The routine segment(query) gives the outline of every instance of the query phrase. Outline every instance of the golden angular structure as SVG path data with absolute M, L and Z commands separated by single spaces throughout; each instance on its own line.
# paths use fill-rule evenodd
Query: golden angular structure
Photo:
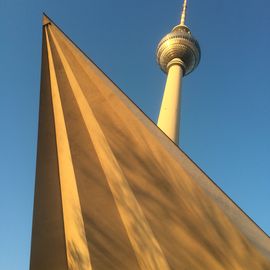
M 224 194 L 162 131 L 90 60 L 45 16 L 43 30 L 43 47 L 37 165 L 30 270 L 162 270 L 185 269 L 200 270 L 204 269 L 227 270 L 270 270 L 270 238 Z

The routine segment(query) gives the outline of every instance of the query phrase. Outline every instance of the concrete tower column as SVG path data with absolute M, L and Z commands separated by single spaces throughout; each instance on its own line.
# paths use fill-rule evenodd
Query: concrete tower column
M 183 70 L 181 66 L 182 61 L 178 58 L 174 58 L 168 65 L 168 75 L 163 97 L 160 111 L 157 125 L 158 125 L 161 130 L 163 130 L 177 145 L 179 140 L 180 110 L 181 86 L 182 84 Z

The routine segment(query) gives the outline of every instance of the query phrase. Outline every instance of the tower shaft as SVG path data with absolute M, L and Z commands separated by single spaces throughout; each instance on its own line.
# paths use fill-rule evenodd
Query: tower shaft
M 181 86 L 182 84 L 183 70 L 180 64 L 180 58 L 172 60 L 168 70 L 168 74 L 162 102 L 158 120 L 158 125 L 161 130 L 172 140 L 178 145 L 179 139 L 179 130 L 180 108 Z

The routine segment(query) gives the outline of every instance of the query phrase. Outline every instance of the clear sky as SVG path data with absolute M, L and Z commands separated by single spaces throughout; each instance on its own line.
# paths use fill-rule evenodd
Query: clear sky
M 159 69 L 155 61 L 155 51 L 157 43 L 179 20 L 181 0 L 76 0 L 0 0 L 0 121 L 1 125 L 0 140 L 0 208 L 1 212 L 0 233 L 0 270 L 27 270 L 29 265 L 32 213 L 34 188 L 41 56 L 41 27 L 42 11 L 46 12 L 105 73 L 152 119 L 156 122 L 166 77 Z M 182 99 L 180 147 L 264 230 L 270 234 L 270 84 L 269 66 L 270 54 L 270 0 L 199 0 L 189 0 L 187 23 L 200 42 L 202 53 L 201 63 L 195 72 L 184 79 Z

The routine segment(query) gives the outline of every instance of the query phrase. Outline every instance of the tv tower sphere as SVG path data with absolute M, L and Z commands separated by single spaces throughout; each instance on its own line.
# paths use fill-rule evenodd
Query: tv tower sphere
M 191 32 L 188 27 L 183 24 L 180 24 L 174 27 L 172 31 L 163 38 L 158 45 L 157 50 L 157 61 L 161 69 L 166 73 L 168 73 L 168 70 L 173 60 L 176 59 L 179 61 L 181 66 L 183 70 L 183 75 L 186 75 L 190 73 L 196 68 L 200 61 L 201 53 L 199 44 L 197 40 L 192 36 Z
M 162 39 L 158 45 L 157 50 L 157 61 L 161 69 L 166 73 L 168 73 L 168 68 L 170 67 L 170 63 L 175 59 L 179 59 L 181 65 L 183 69 L 184 75 L 186 75 L 193 71 L 198 65 L 200 61 L 201 55 L 200 45 L 196 39 L 192 35 L 188 27 L 184 25 L 178 25 L 173 28 L 172 32 L 167 35 Z

